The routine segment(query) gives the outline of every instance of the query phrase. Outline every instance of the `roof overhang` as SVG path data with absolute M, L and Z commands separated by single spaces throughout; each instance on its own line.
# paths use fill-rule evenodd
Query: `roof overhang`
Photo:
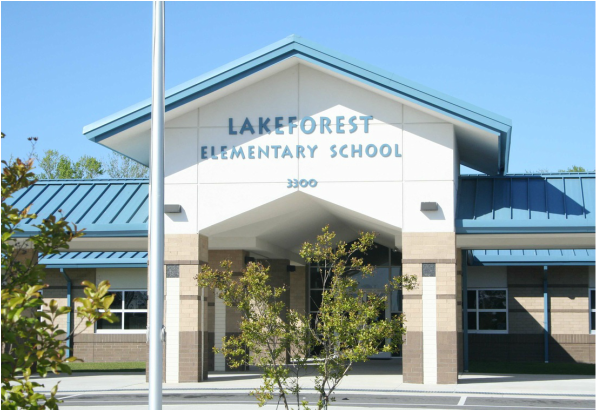
M 201 76 L 166 91 L 166 121 L 262 79 L 273 72 L 300 62 L 335 74 L 346 80 L 352 81 L 436 116 L 446 118 L 455 124 L 461 163 L 487 174 L 502 174 L 507 172 L 512 127 L 510 120 L 496 114 L 354 59 L 293 35 Z M 89 139 L 121 153 L 144 164 L 148 164 L 148 148 L 139 149 L 139 145 L 148 146 L 148 132 L 150 125 L 151 101 L 148 99 L 137 104 L 84 127 L 83 132 Z M 136 141 L 131 145 L 130 138 Z
M 147 268 L 148 252 L 144 251 L 122 252 L 111 251 L 109 252 L 64 252 L 56 254 L 52 254 L 39 259 L 39 264 L 45 265 L 46 268 Z
M 591 266 L 595 265 L 595 249 L 553 249 L 511 250 L 506 250 L 470 250 L 468 253 L 468 265 L 477 266 L 564 266 L 568 265 Z

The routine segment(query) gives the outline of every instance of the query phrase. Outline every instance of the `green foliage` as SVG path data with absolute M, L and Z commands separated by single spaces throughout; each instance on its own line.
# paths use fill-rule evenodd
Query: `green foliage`
M 75 162 L 65 155 L 51 149 L 45 151 L 38 165 L 44 171 L 37 176 L 41 179 L 90 179 L 95 178 L 103 174 L 102 162 L 94 157 L 85 155 Z
M 50 216 L 34 227 L 40 231 L 26 240 L 14 238 L 16 233 L 23 232 L 16 226 L 23 220 L 37 219 L 36 215 L 29 212 L 30 206 L 21 210 L 6 203 L 17 191 L 28 188 L 36 181 L 32 172 L 33 160 L 23 162 L 18 158 L 12 163 L 1 162 L 5 165 L 2 172 L 2 292 L 1 330 L 2 334 L 2 409 L 58 409 L 58 401 L 56 397 L 58 386 L 53 387 L 48 396 L 35 391 L 41 384 L 29 380 L 35 370 L 43 378 L 50 371 L 56 374 L 71 372 L 68 363 L 76 360 L 75 356 L 68 358 L 64 341 L 69 337 L 57 324 L 59 317 L 70 314 L 71 308 L 58 305 L 55 299 L 45 304 L 41 296 L 41 291 L 48 286 L 44 281 L 45 274 L 43 266 L 37 264 L 37 258 L 56 253 L 58 249 L 67 249 L 70 241 L 83 235 L 74 224 L 70 224 L 60 217 Z M 87 298 L 74 299 L 82 306 L 77 309 L 77 317 L 83 319 L 88 327 L 102 318 L 112 322 L 117 318 L 108 310 L 114 295 L 108 295 L 109 283 L 105 281 L 96 286 L 85 283 Z M 104 313 L 97 310 L 106 309 Z
M 111 178 L 147 178 L 149 175 L 149 169 L 145 166 L 129 158 L 112 151 L 104 165 L 106 172 Z
M 252 393 L 261 407 L 277 393 L 284 405 L 289 410 L 288 395 L 295 395 L 298 403 L 300 390 L 299 379 L 306 364 L 306 356 L 309 346 L 309 335 L 308 322 L 306 317 L 292 310 L 287 311 L 281 297 L 286 291 L 285 286 L 273 287 L 269 281 L 269 268 L 260 263 L 249 263 L 242 275 L 234 278 L 230 261 L 222 261 L 220 270 L 216 270 L 204 265 L 197 277 L 199 287 L 205 287 L 218 290 L 218 295 L 227 306 L 237 308 L 243 317 L 240 324 L 241 334 L 237 336 L 224 337 L 221 349 L 215 350 L 227 358 L 231 367 L 236 368 L 249 365 L 256 365 L 262 369 L 263 384 Z M 292 366 L 286 365 L 289 356 Z
M 313 357 L 319 373 L 315 381 L 315 388 L 319 393 L 318 409 L 326 408 L 333 399 L 332 394 L 355 362 L 363 362 L 380 351 L 395 352 L 401 343 L 405 330 L 403 315 L 388 319 L 378 319 L 378 312 L 384 311 L 387 297 L 392 290 L 401 288 L 412 289 L 415 285 L 416 277 L 405 275 L 393 278 L 386 286 L 384 295 L 378 295 L 358 288 L 358 283 L 350 274 L 360 271 L 364 277 L 373 275 L 374 267 L 365 264 L 361 256 L 374 246 L 375 233 L 361 233 L 359 238 L 350 244 L 342 241 L 335 242 L 336 235 L 326 225 L 314 244 L 305 243 L 300 253 L 301 257 L 308 263 L 319 266 L 323 289 L 322 301 L 319 312 L 313 320 L 312 336 L 320 352 Z
M 573 165 L 573 166 L 566 169 L 560 169 L 559 172 L 586 172 L 586 170 L 584 167 Z
M 364 264 L 361 256 L 373 247 L 375 234 L 362 232 L 357 241 L 350 244 L 335 241 L 335 235 L 327 225 L 314 243 L 304 243 L 300 255 L 306 262 L 321 267 L 320 274 L 324 288 L 320 311 L 313 319 L 286 308 L 281 298 L 287 287 L 273 287 L 269 280 L 269 269 L 259 263 L 250 263 L 242 275 L 234 277 L 229 260 L 222 262 L 220 271 L 204 265 L 197 277 L 199 286 L 216 290 L 226 305 L 237 308 L 241 312 L 240 335 L 223 338 L 222 348 L 215 351 L 223 354 L 234 368 L 254 364 L 263 370 L 263 385 L 249 394 L 255 396 L 261 406 L 279 394 L 279 400 L 288 410 L 290 399 L 295 397 L 296 407 L 308 409 L 308 402 L 300 400 L 300 377 L 304 375 L 309 361 L 316 371 L 315 388 L 319 393 L 318 409 L 326 409 L 337 386 L 348 373 L 355 362 L 362 362 L 381 351 L 396 352 L 405 332 L 403 316 L 387 319 L 377 319 L 380 309 L 384 310 L 388 294 L 399 288 L 413 289 L 416 277 L 405 276 L 393 278 L 381 296 L 358 289 L 358 282 L 349 275 L 359 271 L 365 276 L 373 275 L 374 267 Z M 313 354 L 316 347 L 319 353 Z

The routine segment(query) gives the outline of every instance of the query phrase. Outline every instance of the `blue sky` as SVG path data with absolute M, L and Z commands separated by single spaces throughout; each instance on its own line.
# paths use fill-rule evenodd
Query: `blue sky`
M 578 164 L 593 171 L 595 160 L 595 51 L 594 3 L 462 3 L 454 2 L 320 3 L 245 3 L 167 2 L 166 7 L 166 89 L 179 84 L 292 34 L 296 34 L 335 50 L 512 119 L 514 125 L 509 172 L 544 169 L 552 171 Z M 77 159 L 83 153 L 105 158 L 109 150 L 88 141 L 82 134 L 82 127 L 149 97 L 151 90 L 151 47 L 152 7 L 150 2 L 2 2 L 1 128 L 9 136 L 2 141 L 2 158 L 28 153 L 27 136 L 39 136 L 38 152 L 53 147 Z

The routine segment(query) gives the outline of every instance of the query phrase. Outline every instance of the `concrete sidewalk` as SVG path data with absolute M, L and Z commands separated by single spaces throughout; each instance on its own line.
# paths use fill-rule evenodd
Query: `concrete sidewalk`
M 591 376 L 557 375 L 538 375 L 474 374 L 466 373 L 460 376 L 459 384 L 447 385 L 424 385 L 404 383 L 398 367 L 380 367 L 375 364 L 366 363 L 356 367 L 350 375 L 345 378 L 337 389 L 337 393 L 381 394 L 385 395 L 411 393 L 424 393 L 430 395 L 521 396 L 528 397 L 595 398 L 595 378 Z M 45 384 L 44 391 L 48 391 L 60 380 L 59 390 L 60 396 L 78 393 L 94 393 L 117 394 L 147 392 L 148 388 L 144 373 L 88 373 L 76 372 L 71 376 L 65 375 L 53 376 L 37 382 Z M 163 384 L 163 393 L 247 393 L 260 385 L 260 374 L 256 372 L 236 372 L 216 373 L 210 372 L 208 381 L 200 383 Z M 302 379 L 305 393 L 314 393 L 314 376 L 307 376 Z

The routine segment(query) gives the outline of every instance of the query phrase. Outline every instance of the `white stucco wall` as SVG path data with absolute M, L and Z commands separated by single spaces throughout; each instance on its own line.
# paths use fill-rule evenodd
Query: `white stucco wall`
M 166 215 L 166 234 L 195 233 L 238 215 L 299 191 L 324 201 L 356 212 L 367 218 L 385 223 L 397 237 L 401 230 L 413 232 L 452 232 L 454 228 L 454 183 L 459 169 L 453 125 L 394 100 L 304 64 L 297 64 L 166 122 L 166 204 L 182 204 L 183 213 Z M 242 159 L 229 159 L 232 146 L 242 147 L 246 156 L 252 145 L 256 157 L 259 147 L 282 145 L 277 159 L 270 148 L 270 158 Z M 295 127 L 290 131 L 287 118 L 295 116 L 298 124 L 307 115 L 317 120 L 317 129 L 310 135 Z M 392 155 L 368 157 L 365 152 L 369 144 L 379 147 L 386 144 L 392 149 Z M 318 183 L 316 187 L 287 188 L 288 179 L 315 179 Z M 420 212 L 421 201 L 439 202 L 439 212 Z M 269 117 L 270 133 L 258 134 L 259 117 Z M 245 117 L 249 119 L 256 132 L 239 134 Z M 282 135 L 273 131 L 276 117 L 283 117 Z M 321 128 L 320 117 L 329 117 L 331 134 Z M 344 116 L 344 134 L 337 134 L 337 116 Z M 345 144 L 348 157 L 330 156 Z M 357 132 L 351 133 L 348 119 L 356 115 Z M 293 155 L 281 159 L 281 154 L 287 144 Z M 296 158 L 296 145 L 304 147 L 304 157 Z M 359 116 L 373 116 L 365 133 L 365 121 Z M 229 135 L 229 118 L 233 120 L 235 135 Z M 226 146 L 228 160 L 222 159 L 221 146 Z M 358 150 L 361 144 L 364 152 L 360 158 Z M 396 144 L 400 155 L 394 156 Z M 309 152 L 316 146 L 313 158 Z M 356 155 L 351 157 L 352 144 Z

